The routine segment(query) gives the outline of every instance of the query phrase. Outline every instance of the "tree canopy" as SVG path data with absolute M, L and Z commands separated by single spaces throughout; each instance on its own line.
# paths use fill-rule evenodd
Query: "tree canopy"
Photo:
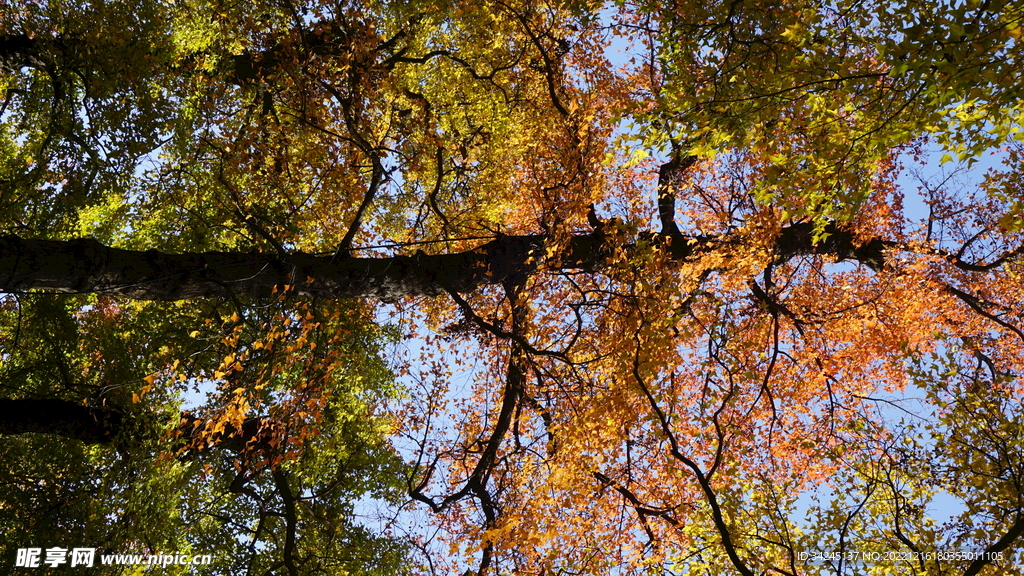
M 479 574 L 1019 574 L 1024 563 L 1024 230 L 1021 5 L 1007 0 L 877 2 L 384 0 L 97 0 L 0 1 L 0 451 L 3 455 L 0 509 L 23 512 L 0 523 L 11 566 L 16 547 L 93 546 L 112 552 L 214 554 L 216 574 L 474 573 Z

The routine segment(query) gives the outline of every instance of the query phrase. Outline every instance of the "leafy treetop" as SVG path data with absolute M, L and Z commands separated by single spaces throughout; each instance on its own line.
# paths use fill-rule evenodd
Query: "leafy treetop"
M 175 446 L 165 458 L 131 456 L 148 466 L 207 460 L 237 499 L 197 514 L 239 525 L 195 543 L 249 536 L 250 569 L 291 574 L 331 569 L 354 539 L 387 552 L 369 562 L 385 572 L 407 543 L 424 572 L 549 573 L 1013 574 L 1018 569 L 1024 517 L 1021 482 L 1022 207 L 1020 123 L 1021 8 L 1014 2 L 597 2 L 321 1 L 147 3 L 6 3 L 0 49 L 3 78 L 0 285 L 7 294 L 4 339 L 10 401 L 67 399 L 96 412 L 109 403 L 150 411 Z M 436 527 L 402 540 L 379 539 L 349 521 L 348 503 L 368 492 L 389 496 L 400 485 L 411 508 L 430 512 Z M 927 217 L 905 210 L 913 199 L 899 182 L 931 143 L 949 154 L 948 178 L 920 185 Z M 389 332 L 373 325 L 389 313 L 400 337 L 418 336 L 421 355 L 413 363 L 391 358 L 409 391 L 399 399 L 377 357 Z M 8 433 L 34 431 L 104 441 L 111 427 L 73 427 L 64 421 L 5 420 Z M 977 182 L 957 186 L 957 172 L 996 146 L 1004 164 Z M 173 395 L 199 379 L 216 388 L 206 404 L 186 414 L 172 406 Z M 937 494 L 957 499 L 964 511 L 940 525 L 927 509 Z M 219 493 L 183 471 L 181 485 L 216 502 Z M 365 486 L 330 465 L 346 457 Z M 942 555 L 947 550 L 979 550 L 983 556 Z M 110 469 L 101 466 L 74 473 L 83 479 Z M 849 558 L 885 558 L 863 567 Z

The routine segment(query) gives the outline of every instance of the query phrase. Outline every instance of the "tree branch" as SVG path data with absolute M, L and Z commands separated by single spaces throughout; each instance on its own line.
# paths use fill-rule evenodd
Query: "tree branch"
M 121 411 L 111 408 L 90 408 L 75 402 L 55 399 L 0 399 L 0 435 L 32 433 L 51 434 L 82 441 L 87 444 L 109 444 L 122 427 L 123 417 Z
M 503 236 L 464 252 L 451 254 L 337 259 L 302 253 L 288 255 L 259 253 L 201 252 L 169 254 L 154 250 L 136 251 L 107 247 L 90 238 L 64 241 L 26 239 L 10 236 L 0 238 L 0 293 L 22 293 L 38 289 L 63 293 L 101 293 L 141 300 L 173 301 L 227 296 L 230 291 L 240 298 L 268 297 L 287 285 L 292 286 L 299 296 L 317 298 L 374 298 L 390 302 L 408 296 L 434 296 L 449 292 L 468 294 L 480 288 L 535 274 L 544 269 L 599 269 L 606 265 L 608 256 L 601 232 L 573 236 L 566 246 L 545 260 L 544 255 L 549 239 L 545 235 Z M 830 226 L 826 230 L 831 235 L 814 245 L 812 224 L 798 223 L 785 228 L 776 242 L 776 264 L 800 255 L 823 254 L 858 261 L 879 271 L 884 263 L 884 251 L 894 244 L 879 239 L 857 246 L 851 233 Z M 683 236 L 684 242 L 671 242 L 667 250 L 675 260 L 688 260 L 719 245 L 725 238 Z M 658 245 L 666 245 L 668 236 L 642 232 L 639 238 Z

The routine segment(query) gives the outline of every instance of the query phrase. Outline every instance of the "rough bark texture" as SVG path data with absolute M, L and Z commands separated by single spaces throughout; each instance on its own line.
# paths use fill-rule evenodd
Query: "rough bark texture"
M 122 418 L 120 412 L 112 409 L 93 409 L 74 402 L 54 399 L 0 399 L 0 435 L 31 433 L 52 434 L 78 440 L 90 444 L 108 444 L 121 428 Z
M 299 295 L 322 298 L 375 298 L 390 300 L 412 295 L 436 295 L 448 289 L 463 293 L 471 292 L 483 285 L 498 283 L 514 274 L 528 271 L 527 260 L 538 244 L 534 237 L 506 237 L 467 252 L 448 255 L 399 256 L 391 258 L 330 258 L 297 253 L 284 258 L 274 254 L 207 252 L 203 253 L 167 254 L 153 250 L 142 252 L 106 247 L 91 239 L 65 241 L 29 240 L 7 237 L 0 240 L 0 292 L 22 292 L 30 290 L 47 290 L 65 293 L 102 293 L 143 300 L 180 300 L 232 295 L 240 297 L 263 297 L 286 285 L 294 286 Z
M 407 296 L 436 295 L 446 292 L 470 293 L 483 286 L 498 284 L 518 276 L 533 274 L 542 266 L 569 269 L 600 269 L 609 252 L 603 232 L 576 236 L 564 251 L 545 261 L 545 238 L 541 236 L 502 236 L 472 250 L 455 254 L 400 256 L 385 258 L 323 257 L 297 253 L 283 257 L 275 254 L 214 252 L 167 254 L 153 250 L 142 252 L 106 247 L 91 239 L 63 241 L 25 240 L 10 236 L 0 239 L 0 292 L 12 293 L 39 290 L 67 293 L 102 293 L 135 299 L 172 301 L 233 295 L 237 297 L 265 297 L 289 284 L 300 296 L 322 298 L 372 298 L 391 301 Z M 802 224 L 786 228 L 776 243 L 779 262 L 796 256 L 817 253 L 856 260 L 877 269 L 882 265 L 886 242 L 876 241 L 856 247 L 850 234 L 835 229 L 826 240 L 816 245 L 811 240 L 812 228 Z M 672 256 L 683 261 L 721 241 L 714 238 L 652 235 L 647 240 L 669 243 Z

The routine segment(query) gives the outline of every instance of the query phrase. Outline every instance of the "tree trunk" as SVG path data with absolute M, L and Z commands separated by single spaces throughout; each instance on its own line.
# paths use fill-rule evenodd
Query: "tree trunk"
M 79 440 L 88 444 L 108 444 L 121 428 L 122 416 L 119 411 L 107 408 L 103 409 L 88 408 L 78 403 L 55 399 L 0 399 L 0 435 L 31 433 L 51 434 Z
M 502 236 L 466 252 L 440 255 L 422 254 L 384 258 L 325 257 L 299 253 L 282 256 L 274 254 L 213 252 L 168 254 L 152 250 L 143 252 L 106 247 L 91 239 L 63 241 L 25 240 L 10 236 L 0 239 L 0 292 L 13 293 L 42 289 L 62 293 L 101 293 L 134 299 L 171 301 L 233 295 L 245 298 L 266 297 L 288 285 L 300 296 L 320 298 L 373 298 L 392 302 L 405 296 L 436 295 L 449 291 L 464 294 L 520 276 L 534 274 L 542 267 L 565 269 L 600 269 L 610 252 L 601 231 L 574 237 L 566 249 L 545 260 L 545 236 Z M 787 227 L 776 243 L 777 261 L 812 253 L 832 254 L 840 259 L 854 259 L 877 269 L 882 265 L 882 252 L 889 243 L 878 241 L 855 247 L 851 234 L 835 229 L 825 241 L 813 245 L 810 225 L 800 224 Z M 721 242 L 717 237 L 679 237 L 670 240 L 668 236 L 648 234 L 646 240 L 664 244 L 675 259 L 684 260 Z
M 122 431 L 125 421 L 123 412 L 116 407 L 109 406 L 90 408 L 76 402 L 56 399 L 0 399 L 0 435 L 13 435 L 29 433 L 51 434 L 80 441 L 87 444 L 110 444 L 114 437 Z M 216 447 L 236 453 L 271 449 L 270 438 L 263 430 L 264 420 L 259 417 L 251 417 L 244 420 L 240 429 L 228 424 L 217 438 Z M 177 425 L 181 433 L 180 438 L 183 443 L 204 431 L 204 421 L 187 412 L 181 414 Z

